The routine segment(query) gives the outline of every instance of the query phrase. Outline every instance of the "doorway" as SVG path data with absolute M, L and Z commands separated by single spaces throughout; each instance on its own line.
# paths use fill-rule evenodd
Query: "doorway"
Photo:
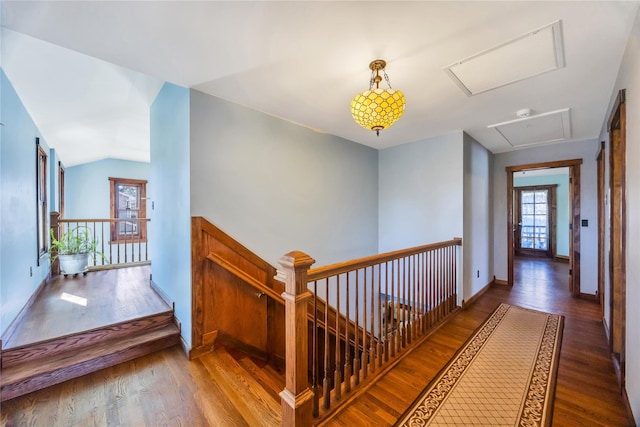
M 514 189 L 514 174 L 521 171 L 560 168 L 569 168 L 569 227 L 570 231 L 569 240 L 569 290 L 572 296 L 580 296 L 580 231 L 579 227 L 580 217 L 580 167 L 582 159 L 569 160 L 520 165 L 507 167 L 507 226 L 508 248 L 508 277 L 507 284 L 511 286 L 514 284 L 514 260 L 516 253 L 516 237 L 520 230 L 518 226 L 519 222 L 518 213 L 518 197 Z

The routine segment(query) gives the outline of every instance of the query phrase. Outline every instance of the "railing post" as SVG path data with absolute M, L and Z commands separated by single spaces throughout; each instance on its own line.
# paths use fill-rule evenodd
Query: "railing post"
M 282 419 L 282 425 L 288 427 L 292 426 L 301 427 L 311 426 L 312 415 L 313 392 L 309 389 L 308 370 L 308 337 L 307 304 L 312 295 L 307 286 L 308 269 L 316 261 L 303 252 L 293 251 L 282 257 L 279 261 L 285 273 L 285 291 L 282 295 L 285 301 L 285 320 L 286 342 L 285 362 L 286 366 L 286 388 L 280 393 L 283 412 Z
M 57 241 L 60 237 L 60 226 L 59 221 L 61 214 L 55 211 L 50 213 L 50 226 L 53 231 L 53 236 Z M 51 258 L 56 258 L 51 263 L 51 275 L 60 275 L 60 270 L 59 260 L 57 257 L 57 248 L 51 248 Z

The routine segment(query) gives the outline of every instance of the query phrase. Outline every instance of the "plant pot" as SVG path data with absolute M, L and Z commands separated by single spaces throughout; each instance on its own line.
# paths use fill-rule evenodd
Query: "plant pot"
M 64 275 L 84 273 L 87 271 L 87 267 L 89 262 L 90 253 L 83 253 L 79 254 L 73 254 L 59 255 L 58 258 L 60 262 L 60 268 Z

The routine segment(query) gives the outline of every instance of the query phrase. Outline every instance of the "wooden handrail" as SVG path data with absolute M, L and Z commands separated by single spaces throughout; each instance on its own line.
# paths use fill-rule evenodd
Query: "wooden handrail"
M 342 262 L 316 268 L 308 270 L 308 278 L 310 282 L 327 278 L 331 276 L 340 274 L 374 265 L 432 250 L 443 248 L 453 245 L 458 246 L 462 245 L 462 238 L 454 238 L 452 240 L 403 249 Z
M 281 294 L 266 286 L 262 283 L 227 261 L 216 254 L 212 252 L 207 255 L 207 259 L 215 263 L 240 279 L 251 285 L 259 291 L 262 292 L 270 297 L 283 306 L 285 302 Z
M 131 220 L 146 221 L 148 222 L 152 220 L 149 218 L 76 218 L 59 218 L 59 222 L 63 223 L 84 222 L 108 222 L 129 221 Z

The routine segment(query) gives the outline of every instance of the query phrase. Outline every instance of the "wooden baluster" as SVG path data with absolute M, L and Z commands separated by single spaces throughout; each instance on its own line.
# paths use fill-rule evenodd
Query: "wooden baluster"
M 420 252 L 418 256 L 418 277 L 419 275 L 418 283 L 418 296 L 420 307 L 420 335 L 423 335 L 425 331 L 424 320 L 424 266 L 424 252 Z
M 398 321 L 398 310 L 397 301 L 399 300 L 399 296 L 400 268 L 400 260 L 398 259 L 392 262 L 392 277 L 394 277 L 392 289 L 392 308 L 391 312 L 392 320 L 392 340 L 391 344 L 392 348 L 392 356 L 396 356 L 398 349 L 398 332 L 399 328 Z
M 126 221 L 125 224 L 124 245 L 123 243 L 124 253 L 124 263 L 127 263 L 128 261 L 127 245 L 127 241 L 130 236 L 132 236 L 132 229 L 131 232 L 127 232 L 127 226 L 128 221 Z
M 441 321 L 444 317 L 444 271 L 442 267 L 443 262 L 442 257 L 442 247 L 438 251 L 438 272 L 440 276 L 440 280 L 438 280 L 438 291 L 440 295 L 437 300 L 440 302 L 440 319 Z
M 381 310 L 382 306 L 381 291 L 382 269 L 381 270 L 382 265 L 378 263 L 378 278 L 377 285 L 378 283 L 377 294 L 377 298 L 378 302 L 377 306 L 378 312 L 378 335 L 376 348 L 377 358 L 377 366 L 381 368 L 383 361 L 383 355 L 382 348 L 384 333 L 382 327 L 382 315 Z
M 349 308 L 350 304 L 350 282 L 349 278 L 350 276 L 350 272 L 346 272 L 346 299 L 345 303 L 346 307 L 345 316 L 345 362 L 344 369 L 345 389 L 345 393 L 349 393 L 351 389 L 351 379 L 352 375 L 351 366 L 351 350 L 349 329 L 350 327 L 350 312 Z
M 411 319 L 413 319 L 413 327 L 410 329 L 413 334 L 413 338 L 414 342 L 418 337 L 418 326 L 420 323 L 420 319 L 418 309 L 420 306 L 418 292 L 418 285 L 420 278 L 420 261 L 418 258 L 418 254 L 414 254 L 411 258 L 413 258 L 413 302 L 411 305 L 412 310 L 411 313 Z
M 50 226 L 53 231 L 53 236 L 57 241 L 60 237 L 61 232 L 60 227 L 60 223 L 59 221 L 61 216 L 59 212 L 50 212 Z M 51 259 L 55 258 L 51 263 L 51 275 L 60 275 L 60 269 L 59 260 L 57 257 L 58 252 L 56 248 L 52 247 L 51 252 Z
M 311 349 L 312 353 L 312 390 L 313 396 L 312 411 L 313 417 L 317 417 L 319 414 L 319 404 L 318 381 L 318 304 L 317 281 L 313 281 L 313 317 L 312 340 L 312 345 Z
M 402 261 L 402 276 L 401 287 L 400 310 L 400 314 L 401 334 L 401 349 L 405 348 L 407 343 L 406 324 L 407 322 L 405 318 L 406 310 L 406 291 L 407 269 L 407 258 L 403 256 Z
M 438 248 L 434 252 L 434 257 L 435 279 L 434 284 L 436 292 L 436 317 L 436 323 L 440 320 L 441 307 L 440 296 L 440 292 L 441 274 L 439 260 L 440 252 Z
M 139 218 L 138 221 L 138 231 L 137 238 L 138 258 L 137 256 L 138 262 L 143 261 L 141 256 L 142 244 L 143 237 L 142 232 L 143 223 Z
M 109 243 L 109 264 L 113 264 L 113 249 L 112 251 L 113 246 Z M 104 223 L 102 223 L 102 253 L 104 253 Z M 109 221 L 109 233 L 111 233 L 111 221 Z M 111 241 L 111 235 L 108 236 L 108 238 L 107 242 L 112 242 Z
M 429 290 L 431 298 L 430 299 L 430 323 L 432 327 L 436 323 L 435 314 L 436 303 L 435 296 L 435 280 L 434 276 L 435 272 L 434 267 L 434 252 L 432 249 L 429 254 L 430 271 Z
M 340 325 L 339 321 L 341 317 L 340 306 L 340 275 L 336 275 L 336 289 L 335 334 L 335 362 L 334 385 L 334 396 L 336 401 L 341 399 L 342 369 L 340 342 Z
M 453 268 L 454 276 L 454 300 L 457 307 L 458 282 L 458 258 L 459 248 L 456 244 L 456 246 L 454 246 L 454 264 Z
M 355 270 L 355 319 L 354 342 L 354 359 L 353 364 L 354 384 L 357 385 L 359 384 L 360 376 L 360 363 L 359 336 L 359 305 L 359 277 L 358 270 Z
M 448 273 L 448 303 L 449 313 L 453 311 L 454 308 L 452 304 L 453 300 L 452 298 L 453 294 L 452 283 L 452 271 L 451 267 L 453 262 L 452 255 L 451 257 L 452 251 L 451 253 L 452 246 L 448 246 L 450 247 L 447 247 L 448 259 L 447 263 Z
M 390 307 L 389 306 L 389 261 L 385 262 L 385 298 L 383 302 L 384 306 L 384 310 L 383 329 L 381 332 L 381 337 L 383 337 L 383 347 L 384 361 L 388 363 L 389 357 L 389 353 L 390 349 L 389 344 L 389 324 L 390 320 L 389 311 Z
M 428 252 L 423 252 L 422 257 L 422 283 L 423 313 L 423 333 L 426 333 L 428 329 L 428 275 L 427 260 Z
M 329 326 L 329 279 L 325 279 L 325 292 L 324 315 L 324 356 L 323 361 L 324 367 L 323 390 L 323 405 L 324 409 L 328 409 L 330 406 L 330 398 L 331 384 L 329 375 L 330 367 L 330 346 L 329 339 L 330 335 Z
M 312 296 L 307 287 L 307 279 L 309 267 L 316 261 L 303 252 L 295 251 L 287 254 L 279 260 L 285 272 L 285 291 L 282 295 L 285 301 L 285 323 L 286 349 L 285 353 L 286 383 L 285 389 L 280 393 L 283 412 L 282 421 L 282 426 L 309 426 L 312 422 L 312 409 L 313 393 L 308 387 L 308 334 L 307 311 L 308 299 Z
M 362 334 L 362 353 L 361 357 L 362 379 L 366 379 L 368 372 L 369 359 L 367 343 L 367 280 L 366 267 L 363 270 L 363 311 Z
M 117 256 L 117 263 L 120 264 L 120 222 L 118 221 L 116 221 L 116 233 L 115 238 L 116 236 Z
M 376 344 L 375 333 L 375 280 L 376 282 L 374 266 L 371 266 L 371 293 L 370 316 L 370 322 L 369 345 L 369 364 L 372 374 L 375 370 L 376 362 L 376 353 L 375 349 Z
M 409 281 L 409 329 L 408 339 L 412 344 L 415 340 L 416 312 L 416 297 L 415 292 L 416 278 L 416 274 L 415 255 L 411 255 L 409 258 L 409 264 L 410 272 Z

